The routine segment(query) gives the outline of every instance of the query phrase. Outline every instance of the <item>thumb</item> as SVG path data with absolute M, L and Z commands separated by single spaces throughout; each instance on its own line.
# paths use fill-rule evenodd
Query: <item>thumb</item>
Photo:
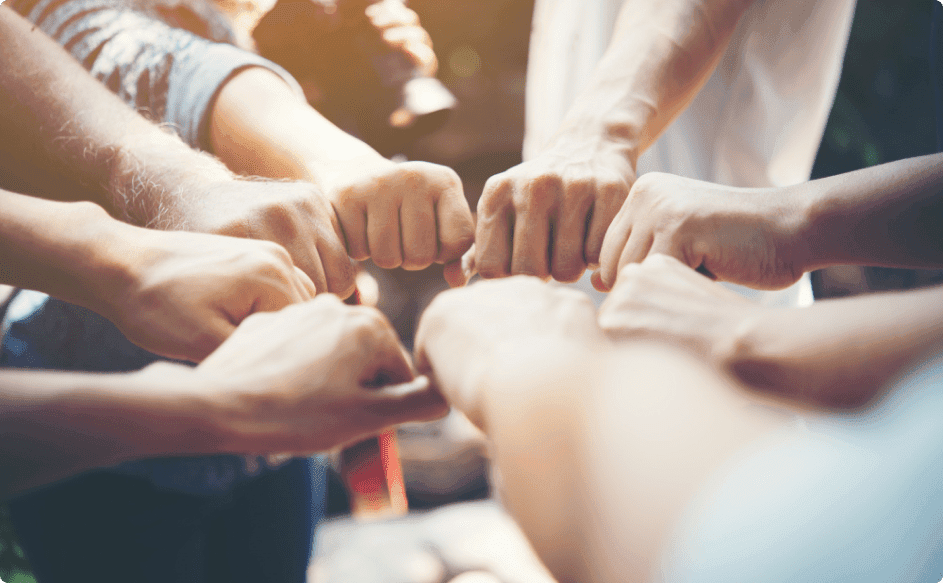
M 408 382 L 388 385 L 370 391 L 365 404 L 366 409 L 381 418 L 384 425 L 393 425 L 413 421 L 424 421 L 439 418 L 448 413 L 448 405 L 443 397 L 426 376 L 420 376 Z

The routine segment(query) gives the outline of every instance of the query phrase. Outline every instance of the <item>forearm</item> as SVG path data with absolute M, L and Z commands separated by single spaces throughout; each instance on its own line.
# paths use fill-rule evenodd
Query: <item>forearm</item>
M 943 268 L 943 240 L 940 236 L 943 222 L 943 155 L 937 154 L 886 164 L 793 187 L 797 204 L 807 216 L 807 232 L 803 234 L 808 246 L 807 270 L 838 264 L 850 264 L 924 268 Z
M 862 405 L 908 367 L 943 347 L 943 287 L 922 290 L 822 301 L 807 308 L 795 309 L 760 310 L 736 329 L 732 341 L 716 352 L 721 366 L 751 386 L 787 396 L 827 406 L 844 407 Z
M 635 342 L 610 349 L 570 346 L 558 351 L 516 351 L 515 364 L 488 378 L 484 403 L 487 431 L 494 444 L 494 460 L 500 471 L 503 499 L 549 568 L 560 581 L 610 581 L 647 580 L 680 514 L 710 475 L 743 446 L 776 427 L 780 420 L 763 409 L 750 407 L 743 393 L 694 360 L 675 350 Z
M 206 453 L 214 450 L 213 429 L 207 420 L 209 403 L 196 385 L 188 384 L 189 370 L 184 367 L 165 364 L 161 373 L 99 374 L 28 372 L 3 372 L 0 377 L 0 499 L 5 499 L 29 489 L 49 483 L 88 469 L 113 465 L 126 460 L 152 456 Z
M 95 80 L 75 61 L 49 38 L 29 25 L 6 7 L 0 9 L 0 34 L 5 48 L 0 53 L 0 67 L 4 80 L 0 87 L 0 132 L 5 138 L 0 147 L 0 154 L 11 159 L 28 162 L 46 172 L 62 175 L 86 187 L 98 203 L 115 214 L 141 224 L 152 224 L 177 220 L 169 201 L 190 191 L 189 185 L 231 177 L 222 165 L 208 157 L 198 155 L 176 138 L 164 132 L 134 112 Z
M 260 67 L 253 67 L 237 74 L 222 87 L 210 113 L 210 145 L 213 152 L 233 171 L 248 175 L 303 180 L 326 186 L 333 166 L 359 159 L 370 161 L 384 160 L 379 154 L 366 144 L 336 127 L 308 104 L 279 75 Z
M 648 2 L 644 0 L 629 0 L 623 4 L 609 48 L 598 66 L 588 87 L 576 100 L 564 121 L 555 143 L 564 139 L 593 143 L 606 142 L 620 145 L 633 160 L 656 140 L 661 133 L 691 101 L 712 73 L 724 51 L 741 16 L 751 4 L 751 0 L 674 0 L 667 2 Z
M 104 298 L 118 297 L 129 282 L 129 267 L 125 253 L 128 244 L 122 230 L 134 228 L 118 222 L 96 205 L 89 203 L 63 203 L 44 200 L 0 190 L 0 206 L 3 210 L 0 222 L 0 283 L 41 291 L 62 299 L 98 311 L 102 311 Z

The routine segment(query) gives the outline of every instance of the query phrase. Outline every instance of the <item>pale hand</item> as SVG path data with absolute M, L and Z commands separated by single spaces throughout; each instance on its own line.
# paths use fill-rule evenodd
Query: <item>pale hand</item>
M 569 282 L 577 280 L 586 268 L 597 266 L 606 230 L 624 201 L 635 178 L 634 163 L 631 156 L 617 146 L 572 141 L 547 151 L 537 157 L 490 178 L 479 201 L 474 263 L 483 278 L 492 278 L 523 274 Z
M 804 270 L 805 245 L 802 234 L 804 224 L 800 204 L 789 189 L 748 189 L 728 187 L 662 173 L 646 173 L 638 179 L 606 235 L 600 259 L 600 269 L 593 277 L 593 284 L 603 292 L 612 287 L 620 269 L 631 263 L 639 263 L 652 254 L 664 254 L 674 257 L 692 268 L 700 268 L 716 279 L 760 289 L 779 289 L 789 286 L 800 278 Z
M 345 298 L 354 291 L 355 269 L 346 252 L 343 241 L 343 232 L 330 203 L 316 185 L 303 182 L 284 182 L 254 179 L 226 181 L 212 184 L 180 204 L 186 207 L 184 226 L 187 230 L 269 241 L 279 244 L 287 250 L 293 262 L 311 278 L 317 293 L 331 292 Z
M 450 402 L 481 427 L 482 407 L 480 389 L 484 378 L 494 367 L 515 366 L 513 350 L 517 347 L 545 343 L 573 342 L 587 345 L 607 341 L 596 323 L 595 307 L 585 294 L 571 289 L 546 284 L 535 278 L 521 276 L 499 281 L 480 282 L 467 288 L 451 290 L 440 294 L 423 313 L 416 334 L 416 367 L 419 372 L 429 374 Z
M 321 181 L 341 223 L 350 256 L 357 260 L 371 258 L 377 266 L 386 269 L 401 267 L 408 270 L 424 269 L 433 263 L 458 264 L 462 255 L 471 245 L 474 234 L 473 220 L 458 175 L 448 167 L 422 162 L 394 163 L 377 155 L 366 155 L 334 164 Z
M 103 313 L 135 344 L 166 357 L 198 362 L 219 346 L 247 316 L 256 312 L 277 310 L 291 303 L 304 301 L 314 296 L 316 287 L 307 276 L 293 264 L 286 250 L 274 243 L 194 233 L 138 229 L 127 248 L 129 273 L 120 290 L 112 290 Z
M 235 418 L 247 443 L 235 446 L 240 453 L 260 453 L 283 452 L 299 454 L 325 450 L 359 440 L 399 423 L 434 419 L 444 415 L 448 408 L 440 394 L 426 383 L 419 382 L 387 388 L 383 386 L 410 381 L 414 378 L 410 362 L 392 327 L 383 315 L 373 308 L 345 305 L 333 295 L 321 295 L 311 301 L 290 306 L 276 313 L 257 314 L 248 318 L 224 344 L 197 367 L 197 374 L 213 379 L 209 386 L 222 386 L 232 402 Z
M 622 268 L 614 288 L 600 309 L 598 318 L 601 328 L 614 339 L 653 339 L 664 340 L 686 347 L 719 365 L 735 348 L 736 332 L 745 324 L 762 317 L 766 309 L 698 273 L 672 257 L 656 254 L 651 255 L 640 264 L 634 263 Z

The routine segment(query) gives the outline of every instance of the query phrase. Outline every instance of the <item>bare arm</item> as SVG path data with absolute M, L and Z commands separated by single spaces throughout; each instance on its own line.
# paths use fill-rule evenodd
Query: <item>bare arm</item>
M 596 287 L 610 290 L 621 267 L 643 261 L 647 255 L 659 253 L 672 256 L 694 268 L 702 267 L 718 279 L 765 289 L 788 287 L 806 272 L 837 264 L 850 264 L 924 268 L 943 267 L 943 242 L 938 235 L 943 225 L 943 155 L 937 154 L 895 162 L 783 188 L 733 188 L 660 173 L 649 173 L 636 182 L 630 196 L 610 227 L 603 245 L 600 270 L 593 276 Z
M 3 81 L 0 85 L 0 130 L 5 139 L 0 144 L 0 154 L 60 175 L 89 189 L 99 204 L 120 216 L 126 216 L 141 224 L 155 222 L 165 202 L 159 194 L 170 196 L 209 181 L 231 180 L 231 175 L 222 165 L 208 157 L 197 155 L 177 139 L 162 131 L 134 112 L 87 74 L 82 67 L 49 38 L 31 26 L 7 7 L 0 7 L 0 35 L 4 45 L 0 60 Z M 155 194 L 154 198 L 143 196 L 145 192 Z
M 345 296 L 353 290 L 353 269 L 344 247 L 341 227 L 328 201 L 313 184 L 239 180 L 216 159 L 194 151 L 128 108 L 50 39 L 5 7 L 0 9 L 3 42 L 0 129 L 7 138 L 0 146 L 0 157 L 64 176 L 65 182 L 84 185 L 92 199 L 114 215 L 132 223 L 167 230 L 185 230 L 267 240 L 285 246 L 294 261 L 314 283 L 318 293 L 329 291 Z M 132 14 L 131 22 L 143 19 Z
M 943 347 L 943 288 L 939 288 L 816 302 L 808 308 L 769 308 L 753 303 L 711 281 L 673 259 L 663 255 L 650 256 L 644 263 L 627 266 L 600 312 L 600 325 L 615 338 L 655 338 L 669 341 L 695 351 L 724 372 L 734 375 L 745 384 L 777 395 L 829 407 L 856 407 L 870 402 L 899 373 Z
M 741 16 L 752 3 L 747 0 L 676 0 L 656 3 L 630 0 L 623 3 L 613 39 L 588 88 L 576 100 L 553 141 L 539 156 L 489 180 L 478 206 L 479 220 L 476 235 L 476 266 L 485 278 L 521 273 L 567 281 L 576 280 L 586 267 L 598 265 L 603 238 L 635 179 L 635 164 L 638 157 L 691 101 L 709 77 L 723 53 Z
M 592 304 L 571 291 L 544 287 L 532 280 L 514 279 L 441 294 L 427 310 L 417 334 L 417 367 L 432 374 L 451 403 L 469 416 L 491 438 L 504 501 L 548 567 L 560 581 L 610 581 L 647 580 L 680 512 L 709 476 L 738 449 L 779 426 L 778 415 L 749 408 L 747 395 L 690 357 L 669 348 L 641 343 L 617 345 L 606 340 L 595 325 Z
M 296 94 L 273 72 L 261 68 L 252 68 L 239 73 L 222 87 L 211 112 L 210 135 L 212 149 L 230 168 L 246 174 L 311 181 L 322 188 L 340 220 L 349 254 L 358 261 L 370 258 L 381 268 L 423 269 L 433 263 L 456 263 L 471 244 L 473 233 L 472 219 L 458 176 L 447 167 L 421 162 L 394 163 L 384 158 L 366 144 L 337 128 Z
M 196 368 L 161 362 L 130 374 L 86 374 L 31 372 L 0 373 L 0 499 L 84 470 L 148 456 L 224 453 L 253 454 L 282 453 L 305 454 L 351 443 L 399 423 L 440 417 L 447 410 L 441 396 L 420 379 L 412 383 L 413 372 L 393 329 L 380 313 L 370 308 L 344 306 L 335 296 L 323 295 L 312 301 L 248 318 L 219 349 Z M 400 384 L 378 388 L 377 381 Z

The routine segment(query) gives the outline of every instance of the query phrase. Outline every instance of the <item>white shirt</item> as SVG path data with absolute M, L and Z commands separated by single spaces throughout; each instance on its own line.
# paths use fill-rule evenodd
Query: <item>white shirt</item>
M 639 160 L 638 172 L 659 171 L 739 187 L 785 186 L 808 180 L 837 87 L 854 10 L 855 0 L 757 0 L 742 18 L 719 65 L 698 96 Z M 608 47 L 623 0 L 536 0 L 527 79 L 525 159 L 535 156 L 552 138 L 576 97 L 586 86 L 594 69 Z M 767 303 L 796 305 L 811 302 L 811 291 L 807 283 L 780 292 L 759 292 L 736 286 L 738 291 Z

